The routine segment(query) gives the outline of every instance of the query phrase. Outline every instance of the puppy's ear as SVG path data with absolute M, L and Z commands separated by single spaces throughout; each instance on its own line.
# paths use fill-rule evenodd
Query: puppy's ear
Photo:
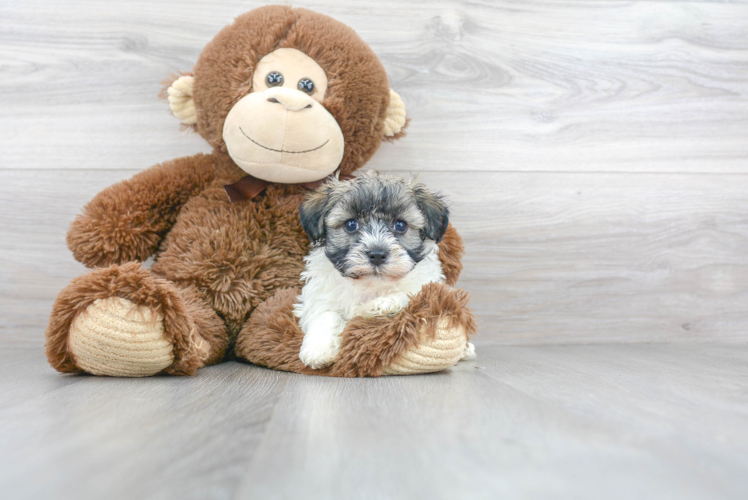
M 330 205 L 328 196 L 331 188 L 329 184 L 327 184 L 308 194 L 305 200 L 300 207 L 300 218 L 303 229 L 312 241 L 316 242 L 322 239 L 325 234 L 325 228 L 324 219 L 329 211 Z
M 429 192 L 422 184 L 418 184 L 413 187 L 414 195 L 418 206 L 426 220 L 423 230 L 427 237 L 437 242 L 440 242 L 446 231 L 449 220 L 449 210 L 444 200 L 442 195 Z

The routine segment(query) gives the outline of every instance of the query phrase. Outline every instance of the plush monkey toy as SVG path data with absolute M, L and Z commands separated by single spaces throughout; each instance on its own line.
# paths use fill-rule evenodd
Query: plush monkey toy
M 306 192 L 331 175 L 348 176 L 363 166 L 383 141 L 400 138 L 406 125 L 405 108 L 398 95 L 389 88 L 386 72 L 373 52 L 350 28 L 324 15 L 284 6 L 269 6 L 248 12 L 223 29 L 204 49 L 192 74 L 183 74 L 166 91 L 172 112 L 213 146 L 212 154 L 200 154 L 159 164 L 100 192 L 73 222 L 66 239 L 76 259 L 93 270 L 73 280 L 57 297 L 46 333 L 48 361 L 59 371 L 134 377 L 163 373 L 191 376 L 199 368 L 234 357 L 279 370 L 335 376 L 373 376 L 437 371 L 453 365 L 461 356 L 468 336 L 476 328 L 464 292 L 442 284 L 428 284 L 397 317 L 351 321 L 344 332 L 341 351 L 332 366 L 322 370 L 307 369 L 298 358 L 303 335 L 291 311 L 309 243 L 299 220 L 298 208 Z M 457 280 L 463 248 L 458 234 L 450 227 L 441 243 L 439 256 L 450 286 Z M 149 270 L 140 264 L 155 254 L 155 262 Z

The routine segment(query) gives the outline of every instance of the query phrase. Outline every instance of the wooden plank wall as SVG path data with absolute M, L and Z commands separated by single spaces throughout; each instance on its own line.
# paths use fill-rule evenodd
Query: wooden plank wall
M 450 196 L 455 222 L 469 248 L 460 285 L 471 292 L 480 325 L 479 341 L 509 344 L 702 341 L 744 342 L 748 325 L 748 5 L 728 2 L 584 1 L 318 1 L 293 2 L 336 17 L 356 29 L 381 58 L 395 88 L 404 98 L 412 121 L 407 138 L 381 148 L 369 166 L 408 175 L 413 173 Z M 84 271 L 65 248 L 64 233 L 81 206 L 99 190 L 159 161 L 209 150 L 201 137 L 182 131 L 156 96 L 166 74 L 191 68 L 205 43 L 236 15 L 265 2 L 188 0 L 109 2 L 75 0 L 47 1 L 0 2 L 0 342 L 15 346 L 40 346 L 53 299 L 69 280 Z

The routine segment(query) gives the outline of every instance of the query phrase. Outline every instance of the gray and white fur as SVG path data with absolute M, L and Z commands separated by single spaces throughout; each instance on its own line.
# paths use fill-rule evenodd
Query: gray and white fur
M 417 293 L 425 283 L 441 282 L 445 279 L 438 256 L 438 243 L 445 233 L 449 218 L 449 210 L 442 196 L 431 192 L 413 179 L 406 181 L 396 177 L 370 171 L 348 181 L 333 180 L 310 194 L 300 208 L 302 226 L 313 242 L 312 249 L 305 259 L 306 267 L 301 277 L 305 284 L 293 310 L 304 333 L 300 356 L 301 361 L 314 369 L 332 364 L 340 348 L 340 336 L 348 321 L 357 316 L 368 318 L 394 315 L 407 305 L 409 295 Z

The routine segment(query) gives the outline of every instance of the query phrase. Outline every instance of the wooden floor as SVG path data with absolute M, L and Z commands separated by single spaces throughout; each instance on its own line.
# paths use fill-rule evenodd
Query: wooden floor
M 140 380 L 60 376 L 47 366 L 39 350 L 21 349 L 0 351 L 0 482 L 4 498 L 132 499 L 137 498 L 241 499 L 246 498 L 321 499 L 416 498 L 525 499 L 530 498 L 613 499 L 746 499 L 748 481 L 748 348 L 689 344 L 643 345 L 481 346 L 478 359 L 435 375 L 373 379 L 332 379 L 283 373 L 232 362 L 203 370 L 195 377 Z
M 183 131 L 157 96 L 166 75 L 191 69 L 204 45 L 236 15 L 266 2 L 254 0 L 135 0 L 124 2 L 85 0 L 5 0 L 0 3 L 0 498 L 431 498 L 695 499 L 748 498 L 748 3 L 727 1 L 509 0 L 300 0 L 292 3 L 329 14 L 355 28 L 380 57 L 412 120 L 406 139 L 382 147 L 367 166 L 404 175 L 414 173 L 449 196 L 454 223 L 466 242 L 465 269 L 458 285 L 470 292 L 479 323 L 478 360 L 432 376 L 359 380 L 333 380 L 284 374 L 234 362 L 204 370 L 195 377 L 129 380 L 60 376 L 47 366 L 43 356 L 43 334 L 54 298 L 71 279 L 85 271 L 65 247 L 65 231 L 82 206 L 101 189 L 158 162 L 209 150 L 202 138 Z

